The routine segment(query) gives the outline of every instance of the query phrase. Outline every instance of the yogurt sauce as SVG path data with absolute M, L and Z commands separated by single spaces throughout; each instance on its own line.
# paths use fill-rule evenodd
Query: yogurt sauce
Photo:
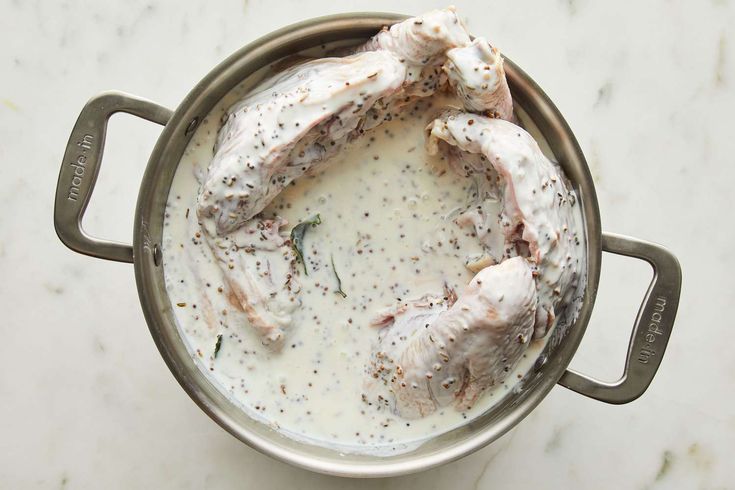
M 222 113 L 244 93 L 243 85 L 226 96 L 199 126 L 181 159 L 170 190 L 163 232 L 163 256 L 166 285 L 180 331 L 196 363 L 214 384 L 250 416 L 295 439 L 348 452 L 388 455 L 411 450 L 425 440 L 450 430 L 484 413 L 504 396 L 532 366 L 544 346 L 545 339 L 534 341 L 505 383 L 488 392 L 472 409 L 462 413 L 449 406 L 419 420 L 403 420 L 364 399 L 365 367 L 378 332 L 370 323 L 382 309 L 428 293 L 439 294 L 446 286 L 460 292 L 474 274 L 465 268 L 465 258 L 482 250 L 471 228 L 460 228 L 451 218 L 468 205 L 473 187 L 472 179 L 456 175 L 440 157 L 426 154 L 423 130 L 437 110 L 452 101 L 439 95 L 421 102 L 402 118 L 387 123 L 353 143 L 320 172 L 297 179 L 262 212 L 266 217 L 278 215 L 289 221 L 288 229 L 318 214 L 322 223 L 306 231 L 303 253 L 308 275 L 301 275 L 303 305 L 294 312 L 294 322 L 282 352 L 274 353 L 264 346 L 243 315 L 228 300 L 221 273 L 201 235 L 195 212 L 197 191 L 211 156 Z M 519 117 L 549 156 L 548 148 L 521 111 Z M 500 232 L 496 234 L 498 247 L 503 246 Z

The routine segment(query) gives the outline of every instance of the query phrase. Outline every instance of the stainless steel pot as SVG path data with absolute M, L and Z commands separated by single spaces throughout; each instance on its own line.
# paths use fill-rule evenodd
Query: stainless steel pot
M 565 331 L 556 328 L 533 372 L 524 380 L 524 389 L 509 395 L 482 416 L 457 429 L 430 440 L 412 452 L 385 458 L 347 454 L 290 440 L 249 417 L 217 389 L 195 365 L 180 334 L 164 284 L 160 246 L 166 198 L 181 155 L 198 124 L 227 92 L 264 66 L 294 52 L 338 40 L 364 40 L 385 26 L 405 18 L 396 14 L 357 13 L 318 18 L 283 28 L 246 46 L 221 63 L 194 88 L 174 112 L 144 99 L 117 92 L 105 92 L 91 99 L 82 110 L 69 139 L 57 184 L 54 221 L 58 237 L 72 250 L 98 258 L 133 263 L 140 300 L 154 341 L 176 379 L 201 409 L 226 430 L 255 449 L 290 464 L 329 474 L 358 477 L 399 475 L 426 469 L 460 458 L 492 442 L 522 420 L 557 383 L 582 394 L 604 402 L 620 404 L 634 400 L 646 390 L 660 365 L 674 322 L 680 293 L 681 273 L 677 259 L 658 244 L 602 232 L 595 188 L 586 162 L 573 133 L 560 113 L 534 81 L 511 61 L 506 59 L 506 72 L 515 102 L 528 113 L 550 144 L 551 149 L 576 188 L 584 215 L 588 260 L 587 281 L 584 303 L 577 321 Z M 132 246 L 91 237 L 81 227 L 82 217 L 92 192 L 101 163 L 108 117 L 122 111 L 165 126 L 149 159 L 138 197 Z M 566 369 L 583 337 L 596 297 L 603 251 L 645 260 L 653 267 L 654 275 L 634 323 L 623 377 L 614 383 L 605 383 Z

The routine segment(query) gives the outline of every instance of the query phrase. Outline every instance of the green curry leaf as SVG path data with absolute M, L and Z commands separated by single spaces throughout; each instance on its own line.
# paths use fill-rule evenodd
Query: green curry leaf
M 334 262 L 333 255 L 330 255 L 331 263 L 334 274 L 336 278 L 337 284 L 337 289 L 335 293 L 340 295 L 344 298 L 348 297 L 347 296 L 346 294 L 342 289 L 342 283 L 340 278 L 337 272 Z
M 223 336 L 222 334 L 218 334 L 216 340 L 214 351 L 214 358 L 217 358 L 217 356 L 221 348 Z
M 321 219 L 319 214 L 316 214 L 315 216 L 296 225 L 291 231 L 290 235 L 291 245 L 297 258 L 302 264 L 305 275 L 309 276 L 305 260 L 303 254 L 303 243 L 306 232 L 310 227 L 314 227 L 321 224 Z

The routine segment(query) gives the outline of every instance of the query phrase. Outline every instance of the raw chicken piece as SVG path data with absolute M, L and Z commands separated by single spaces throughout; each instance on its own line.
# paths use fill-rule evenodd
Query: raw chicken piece
M 260 334 L 264 345 L 278 351 L 283 343 L 285 330 L 291 323 L 291 314 L 299 305 L 298 292 L 300 287 L 295 277 L 294 256 L 287 241 L 277 233 L 283 223 L 272 224 L 250 216 L 267 205 L 287 183 L 305 172 L 310 166 L 327 158 L 349 137 L 359 119 L 341 119 L 334 109 L 350 113 L 363 104 L 373 104 L 378 97 L 400 90 L 406 68 L 388 53 L 369 52 L 356 59 L 319 60 L 287 71 L 271 87 L 252 96 L 233 107 L 219 135 L 214 157 L 199 195 L 198 216 L 206 240 L 217 258 L 229 291 L 235 299 L 234 305 L 246 313 L 250 323 Z M 259 238 L 259 234 L 248 235 L 259 228 L 274 229 L 263 242 L 241 242 L 245 238 Z
M 555 309 L 560 304 L 570 304 L 575 291 L 581 265 L 577 250 L 578 237 L 574 227 L 572 209 L 576 201 L 574 190 L 567 187 L 560 169 L 545 157 L 531 135 L 516 125 L 500 119 L 492 119 L 455 110 L 446 112 L 429 126 L 428 150 L 431 154 L 443 150 L 466 171 L 482 175 L 489 171 L 498 181 L 503 203 L 502 217 L 507 251 L 528 257 L 536 266 L 539 300 L 534 337 L 543 337 L 555 321 Z M 486 216 L 485 226 L 490 226 L 490 216 Z M 469 160 L 462 157 L 467 154 L 473 155 Z
M 291 181 L 330 158 L 352 139 L 390 119 L 418 98 L 431 95 L 447 82 L 441 72 L 449 49 L 470 45 L 470 38 L 452 8 L 430 12 L 384 29 L 350 56 L 320 59 L 293 66 L 257 87 L 253 93 L 229 109 L 218 137 L 214 156 L 198 196 L 197 213 L 206 239 L 218 260 L 226 282 L 239 308 L 246 312 L 253 326 L 261 333 L 264 344 L 277 348 L 281 345 L 285 329 L 291 323 L 291 313 L 300 304 L 297 295 L 299 288 L 287 242 L 276 233 L 268 239 L 268 259 L 262 256 L 267 252 L 261 247 L 248 254 L 233 235 L 243 236 L 239 229 L 271 228 L 273 224 L 250 221 Z M 472 66 L 472 52 L 484 56 L 480 49 L 463 55 L 458 67 Z M 471 76 L 455 80 L 459 91 L 465 79 L 474 82 Z M 491 65 L 500 71 L 492 76 L 503 78 L 502 64 Z M 265 263 L 271 264 L 266 274 L 260 267 Z
M 198 213 L 210 234 L 225 234 L 238 228 L 263 209 L 287 184 L 330 156 L 353 135 L 370 108 L 380 99 L 399 91 L 405 79 L 406 68 L 388 52 L 366 52 L 356 56 L 312 61 L 289 70 L 265 89 L 243 100 L 230 109 L 226 120 L 219 133 L 214 157 L 198 198 Z
M 450 308 L 445 298 L 427 299 L 404 304 L 393 314 L 385 317 L 377 350 L 374 354 L 369 369 L 373 382 L 386 387 L 393 396 L 378 396 L 379 401 L 395 399 L 394 411 L 404 418 L 416 418 L 426 416 L 440 407 L 456 402 L 458 410 L 469 409 L 487 389 L 503 381 L 524 352 L 532 335 L 537 304 L 536 287 L 529 264 L 524 258 L 516 257 L 480 271 Z

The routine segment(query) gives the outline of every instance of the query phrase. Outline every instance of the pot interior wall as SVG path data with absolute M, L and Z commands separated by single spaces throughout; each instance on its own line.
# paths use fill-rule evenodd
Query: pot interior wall
M 195 127 L 224 95 L 260 68 L 299 51 L 334 41 L 350 39 L 359 42 L 402 17 L 390 14 L 352 14 L 312 20 L 283 29 L 261 39 L 235 53 L 216 68 L 187 96 L 165 128 L 152 154 L 141 187 L 135 221 L 135 269 L 140 297 L 152 335 L 162 355 L 179 382 L 201 408 L 233 435 L 266 453 L 297 465 L 325 473 L 373 476 L 404 473 L 436 465 L 459 457 L 497 438 L 523 418 L 548 392 L 563 373 L 578 345 L 589 319 L 598 283 L 600 264 L 600 224 L 594 188 L 583 156 L 570 130 L 554 106 L 530 79 L 510 61 L 506 61 L 506 71 L 516 104 L 527 113 L 545 136 L 555 156 L 576 188 L 583 211 L 586 230 L 588 273 L 584 304 L 576 322 L 564 331 L 556 328 L 537 366 L 522 382 L 522 389 L 513 391 L 486 413 L 468 424 L 432 440 L 411 452 L 385 458 L 346 454 L 293 441 L 251 419 L 218 390 L 197 367 L 180 335 L 165 287 L 159 248 L 161 240 L 166 201 L 176 168 Z

